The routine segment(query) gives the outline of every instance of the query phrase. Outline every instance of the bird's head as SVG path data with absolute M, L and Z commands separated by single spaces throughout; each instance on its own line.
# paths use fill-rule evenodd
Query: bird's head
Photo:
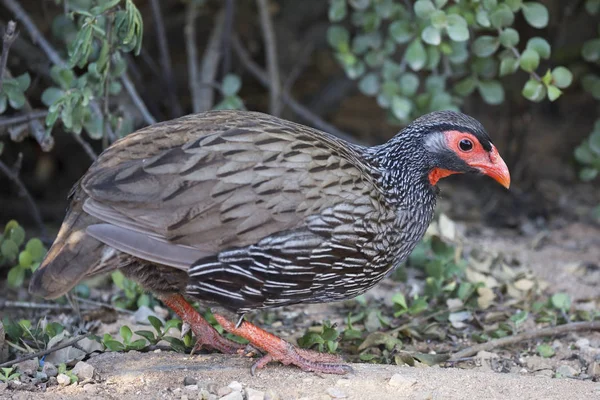
M 407 157 L 407 151 L 413 151 L 413 156 L 418 158 L 419 165 L 431 185 L 435 186 L 440 179 L 453 174 L 468 173 L 478 173 L 488 175 L 507 189 L 510 185 L 510 173 L 505 163 L 480 122 L 464 114 L 451 111 L 440 111 L 424 115 L 411 123 L 398 135 L 391 142 L 396 142 L 401 150 L 398 157 Z

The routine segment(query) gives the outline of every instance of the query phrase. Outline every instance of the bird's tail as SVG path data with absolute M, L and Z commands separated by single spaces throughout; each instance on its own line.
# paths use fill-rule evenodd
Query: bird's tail
M 55 241 L 40 266 L 35 272 L 31 280 L 29 289 L 32 294 L 50 299 L 59 297 L 67 292 L 84 278 L 97 272 L 98 263 L 102 258 L 102 254 L 105 247 L 101 242 L 93 238 L 86 233 L 86 227 L 99 221 L 82 210 L 81 201 L 77 201 L 70 208 Z

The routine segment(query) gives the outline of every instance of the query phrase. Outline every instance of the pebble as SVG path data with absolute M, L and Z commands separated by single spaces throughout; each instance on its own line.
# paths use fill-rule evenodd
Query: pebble
M 233 390 L 229 387 L 222 387 L 218 389 L 216 395 L 217 393 L 218 397 L 223 397 L 233 392 Z
M 246 388 L 246 400 L 264 400 L 265 398 L 265 393 L 261 391 L 254 389 L 250 388 Z
M 590 363 L 587 370 L 587 374 L 592 377 L 597 378 L 599 378 L 600 376 L 600 363 L 597 361 L 593 361 L 595 362 Z
M 186 376 L 183 381 L 183 384 L 184 386 L 195 385 L 197 384 L 197 380 L 196 379 L 192 377 Z
M 408 389 L 415 384 L 416 384 L 417 380 L 415 379 L 406 377 L 400 374 L 395 374 L 390 378 L 389 383 L 390 386 L 402 389 Z
M 61 386 L 66 386 L 70 384 L 71 382 L 70 377 L 64 374 L 60 374 L 55 378 L 57 379 L 57 383 Z
M 79 361 L 75 366 L 72 371 L 80 380 L 88 380 L 93 379 L 94 373 L 95 373 L 95 369 L 91 364 L 81 361 Z
M 88 383 L 83 386 L 83 389 L 86 393 L 91 394 L 96 394 L 98 391 L 98 386 L 94 384 Z
M 280 400 L 280 396 L 274 391 L 272 389 L 268 389 L 265 393 L 265 395 L 264 400 Z
M 18 371 L 22 374 L 30 376 L 35 376 L 35 372 L 36 373 L 39 366 L 39 362 L 37 358 L 35 358 L 31 360 L 26 360 L 16 364 L 16 367 Z
M 225 396 L 219 398 L 222 400 L 243 400 L 243 396 L 241 392 L 237 391 L 232 391 L 232 392 Z
M 339 399 L 348 397 L 346 395 L 341 389 L 333 387 L 331 387 L 326 390 L 326 391 L 329 396 L 335 399 Z
M 242 385 L 240 382 L 236 381 L 232 381 L 228 386 L 230 388 L 235 391 L 240 391 L 240 393 L 243 389 Z
M 42 372 L 46 374 L 49 377 L 55 377 L 58 375 L 58 371 L 56 366 L 53 364 L 49 362 L 45 362 L 43 368 L 42 367 Z
M 556 369 L 556 373 L 561 375 L 563 377 L 572 377 L 578 375 L 579 373 L 576 369 L 568 365 L 561 365 Z
M 8 385 L 6 383 L 0 382 L 0 393 L 4 392 L 7 388 Z
M 187 391 L 193 392 L 197 392 L 199 390 L 198 385 L 194 384 L 195 385 L 186 385 L 184 389 Z
M 585 338 L 581 338 L 576 341 L 575 346 L 580 349 L 582 349 L 590 346 L 590 342 L 589 339 Z
M 148 317 L 153 316 L 157 318 L 163 322 L 164 324 L 164 321 L 158 314 L 148 307 L 144 305 L 143 305 L 134 313 L 133 317 L 136 323 L 140 324 L 149 325 Z
M 55 386 L 58 384 L 57 379 L 57 377 L 50 377 L 46 383 L 47 388 L 48 387 Z

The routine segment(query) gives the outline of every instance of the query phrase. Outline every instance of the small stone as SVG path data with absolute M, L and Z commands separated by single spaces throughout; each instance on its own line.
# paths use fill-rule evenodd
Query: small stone
M 595 362 L 590 363 L 587 369 L 587 374 L 591 377 L 595 378 L 599 378 L 600 376 L 600 363 L 597 361 L 593 361 Z
M 189 400 L 189 397 L 186 395 L 182 395 L 180 399 L 181 400 Z
M 72 371 L 80 380 L 88 380 L 93 379 L 94 373 L 95 373 L 95 369 L 91 364 L 81 361 L 79 361 L 75 366 Z
M 47 388 L 48 387 L 55 386 L 58 384 L 57 379 L 57 377 L 50 377 L 46 383 Z
M 417 380 L 412 378 L 404 377 L 403 375 L 399 374 L 395 374 L 390 378 L 389 382 L 389 385 L 393 387 L 399 388 L 403 390 L 408 389 L 415 384 L 416 384 Z
M 580 338 L 582 339 L 578 339 L 575 343 L 575 346 L 580 349 L 585 348 L 590 346 L 590 342 L 589 339 L 585 338 Z
M 46 381 L 48 379 L 48 375 L 46 373 L 37 371 L 36 374 L 35 379 L 39 381 Z
M 148 307 L 144 305 L 143 305 L 134 313 L 133 317 L 136 323 L 141 324 L 149 325 L 149 321 L 148 318 L 149 316 L 153 316 L 157 318 L 163 322 L 164 324 L 164 321 L 158 314 Z
M 552 370 L 548 369 L 543 369 L 545 370 L 540 370 L 535 372 L 534 375 L 537 376 L 541 376 L 545 377 L 552 378 L 554 374 Z
M 225 396 L 221 397 L 221 400 L 243 400 L 243 396 L 241 392 L 237 391 L 232 391 L 232 392 L 228 394 Z
M 212 394 L 217 394 L 219 388 L 218 387 L 216 383 L 212 382 L 210 384 L 209 382 L 207 386 L 206 384 L 206 389 Z
M 326 390 L 326 391 L 329 396 L 335 399 L 345 398 L 347 397 L 346 395 L 341 389 L 333 387 L 331 387 Z
M 173 389 L 173 394 L 176 395 L 180 395 L 182 393 L 182 389 L 180 388 L 177 388 Z
M 568 365 L 560 365 L 556 370 L 556 374 L 558 374 L 563 377 L 572 377 L 578 375 L 579 373 L 577 370 L 572 367 Z
M 96 394 L 98 391 L 98 386 L 94 384 L 88 383 L 83 386 L 83 389 L 86 393 L 91 394 Z
M 0 393 L 4 392 L 7 388 L 8 385 L 6 383 L 2 382 L 0 382 Z
M 57 383 L 61 386 L 66 386 L 70 384 L 71 382 L 70 377 L 64 374 L 60 374 L 55 378 L 57 379 Z
M 265 393 L 265 395 L 264 400 L 280 400 L 280 396 L 274 391 L 272 389 L 268 389 Z
M 242 385 L 240 382 L 236 381 L 232 381 L 228 386 L 230 388 L 235 391 L 240 391 L 240 393 L 243 389 Z
M 195 385 L 197 384 L 197 380 L 196 379 L 192 377 L 186 376 L 183 381 L 183 384 L 184 386 Z
M 246 388 L 246 400 L 264 400 L 265 398 L 265 393 L 261 391 L 250 388 Z
M 198 389 L 198 385 L 188 385 L 183 388 L 187 391 L 193 392 L 197 392 L 199 388 Z
M 229 387 L 222 387 L 218 389 L 216 394 L 217 394 L 218 397 L 223 397 L 233 392 L 233 390 Z
M 217 400 L 218 398 L 218 396 L 214 394 L 209 394 L 209 395 L 206 400 Z
M 47 362 L 45 362 L 43 368 L 42 367 L 42 372 L 46 374 L 49 377 L 55 377 L 58 375 L 58 371 L 56 366 L 54 364 Z
M 16 364 L 16 367 L 18 371 L 22 374 L 30 376 L 35 376 L 35 372 L 36 373 L 39 366 L 39 362 L 37 358 L 35 358 L 31 360 L 26 360 Z

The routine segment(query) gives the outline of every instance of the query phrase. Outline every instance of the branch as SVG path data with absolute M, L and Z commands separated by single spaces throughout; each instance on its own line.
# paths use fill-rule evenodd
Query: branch
M 221 48 L 224 27 L 225 15 L 225 11 L 220 11 L 215 19 L 215 24 L 209 38 L 207 46 L 203 54 L 200 76 L 198 76 L 198 69 L 197 65 L 191 65 L 197 63 L 196 55 L 192 55 L 191 51 L 196 52 L 195 27 L 190 20 L 188 33 L 188 24 L 186 24 L 186 36 L 189 36 L 186 42 L 188 49 L 188 66 L 190 73 L 190 89 L 192 93 L 194 113 L 206 111 L 211 109 L 214 103 L 214 91 L 210 86 L 215 80 L 217 73 L 218 65 L 222 55 Z M 190 7 L 197 9 L 192 3 Z M 188 12 L 189 17 L 192 12 Z
M 89 334 L 79 335 L 74 338 L 52 348 L 41 351 L 34 353 L 29 354 L 23 357 L 10 361 L 0 364 L 0 368 L 9 367 L 18 363 L 38 357 L 41 357 L 49 354 L 64 348 L 72 346 L 78 342 L 92 335 L 91 333 L 87 333 Z
M 559 335 L 571 332 L 590 330 L 600 330 L 600 321 L 588 321 L 586 322 L 577 322 L 540 329 L 532 330 L 515 335 L 492 340 L 488 342 L 472 346 L 457 352 L 452 355 L 449 361 L 457 361 L 463 358 L 475 355 L 480 351 L 488 351 L 498 347 L 503 347 L 524 341 L 542 337 Z
M 0 91 L 2 91 L 3 84 L 4 72 L 6 70 L 6 66 L 8 58 L 9 51 L 12 44 L 18 36 L 18 32 L 16 32 L 16 24 L 13 20 L 9 21 L 4 33 L 3 38 L 3 44 L 2 51 L 0 59 Z
M 230 72 L 231 68 L 231 53 L 232 31 L 235 9 L 235 0 L 226 0 L 225 7 L 225 13 L 224 26 L 222 36 L 223 61 L 222 64 L 222 76 L 224 76 Z
M 177 117 L 182 115 L 182 110 L 176 92 L 175 80 L 173 74 L 171 62 L 166 35 L 164 24 L 159 2 L 158 0 L 150 0 L 151 7 L 157 35 L 160 58 L 161 69 L 166 83 L 171 113 L 171 117 Z
M 72 135 L 76 142 L 78 142 L 92 161 L 92 162 L 96 160 L 97 159 L 97 155 L 90 144 L 82 138 L 80 134 L 73 133 Z M 108 123 L 108 120 L 104 123 Z
M 338 129 L 332 125 L 326 122 L 299 103 L 286 92 L 281 92 L 281 100 L 285 103 L 300 117 L 308 123 L 317 128 L 330 133 L 340 138 L 350 142 L 355 142 L 355 139 L 350 135 Z M 233 48 L 245 68 L 264 86 L 270 88 L 270 81 L 267 75 L 251 58 L 247 51 L 243 46 L 237 36 L 232 36 L 232 42 Z
M 127 73 L 125 73 L 121 76 L 121 80 L 125 89 L 140 112 L 145 121 L 149 126 L 157 122 L 150 113 L 147 108 L 145 104 L 137 92 L 134 85 L 131 81 Z
M 46 237 L 46 230 L 39 210 L 31 195 L 24 184 L 20 179 L 17 172 L 12 170 L 5 164 L 0 160 L 0 171 L 6 175 L 10 180 L 12 180 L 19 189 L 20 195 L 24 197 L 29 205 L 32 214 L 34 219 L 40 230 L 41 236 Z
M 38 119 L 47 117 L 48 111 L 42 111 L 38 110 L 36 111 L 32 111 L 24 114 L 8 117 L 4 117 L 0 118 L 0 126 L 13 125 L 21 123 L 29 122 L 34 119 Z
M 256 0 L 258 6 L 262 31 L 266 50 L 267 70 L 270 80 L 270 113 L 275 116 L 279 116 L 281 113 L 281 106 L 280 99 L 281 93 L 280 78 L 276 45 L 276 40 L 273 27 L 268 8 L 267 0 Z

